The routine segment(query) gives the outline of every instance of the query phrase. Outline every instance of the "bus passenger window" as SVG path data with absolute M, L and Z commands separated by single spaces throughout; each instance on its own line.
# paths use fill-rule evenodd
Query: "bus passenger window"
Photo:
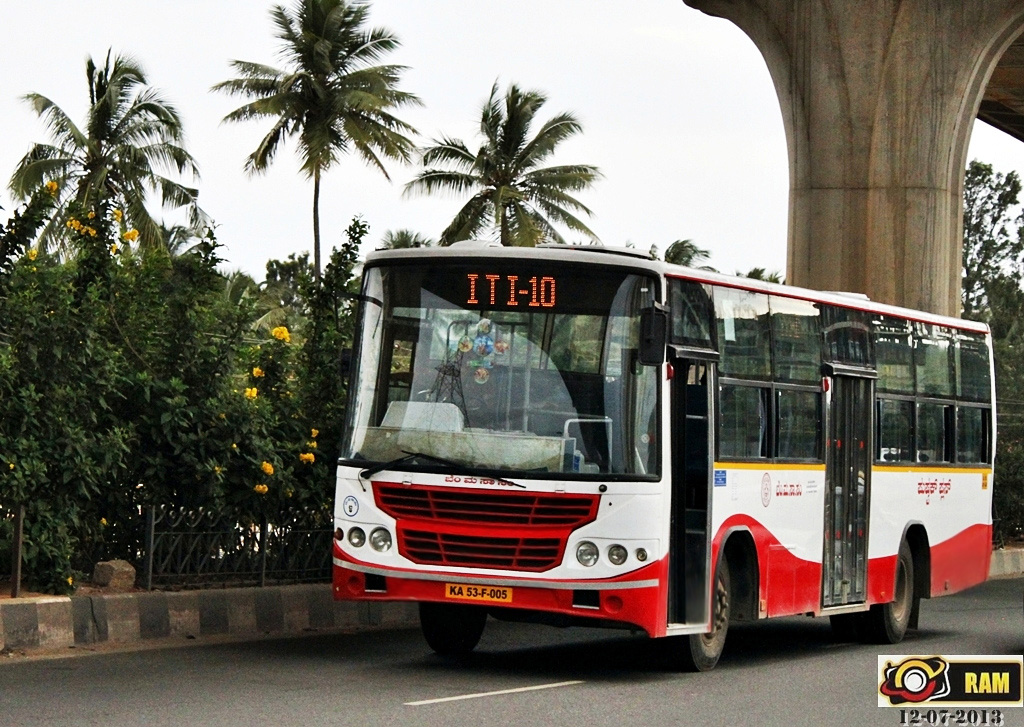
M 989 462 L 989 447 L 986 434 L 989 409 L 975 407 L 959 407 L 957 414 L 957 462 L 976 464 Z
M 991 396 L 991 372 L 988 346 L 984 335 L 960 332 L 957 350 L 957 396 L 969 401 L 986 402 Z
M 821 457 L 819 444 L 821 423 L 820 394 L 816 392 L 779 389 L 777 393 L 777 457 L 785 459 L 817 460 Z
M 671 312 L 671 342 L 701 348 L 713 349 L 712 330 L 713 310 L 708 286 L 693 282 L 676 279 L 670 280 L 669 297 Z
M 874 321 L 873 328 L 879 391 L 884 392 L 912 396 L 914 391 L 913 341 L 910 324 L 905 320 L 882 316 Z M 909 448 L 906 453 L 909 459 Z
M 955 394 L 953 347 L 953 332 L 946 327 L 924 324 L 917 324 L 917 332 L 914 343 L 914 354 L 917 391 L 919 395 L 939 397 L 951 397 Z
M 948 406 L 942 404 L 922 403 L 918 405 L 917 430 L 917 462 L 950 462 L 947 444 L 947 430 L 946 426 Z
M 771 380 L 771 368 L 768 295 L 726 288 L 714 288 L 714 297 L 717 319 L 717 333 L 721 358 L 719 366 L 720 373 L 724 376 L 748 379 Z
M 721 418 L 719 442 L 719 456 L 739 458 L 764 458 L 768 457 L 767 415 L 768 389 L 759 387 L 723 385 L 720 398 Z
M 913 441 L 913 401 L 903 400 L 880 399 L 877 403 L 878 410 L 877 421 L 878 432 L 876 438 L 877 444 L 876 459 L 881 462 L 914 462 Z

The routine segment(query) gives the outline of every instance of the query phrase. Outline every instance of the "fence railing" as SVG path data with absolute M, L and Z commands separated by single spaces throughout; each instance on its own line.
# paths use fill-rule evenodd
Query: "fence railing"
M 150 590 L 155 587 L 204 587 L 224 585 L 258 585 L 325 581 L 330 579 L 333 522 L 330 510 L 302 510 L 286 511 L 251 522 L 238 522 L 238 518 L 210 509 L 188 510 L 163 506 L 151 506 L 146 512 L 146 532 L 144 540 L 144 561 L 139 577 L 139 584 Z
M 331 577 L 333 516 L 329 509 L 290 509 L 256 518 L 243 518 L 234 513 L 211 509 L 188 509 L 166 506 L 144 506 L 131 521 L 112 524 L 103 541 L 79 540 L 72 561 L 73 568 L 89 573 L 97 561 L 119 558 L 130 561 L 137 569 L 137 585 L 146 588 L 195 588 L 317 582 L 329 581 Z M 17 515 L 21 508 L 0 507 L 0 581 L 10 581 L 12 596 L 20 590 L 21 543 Z

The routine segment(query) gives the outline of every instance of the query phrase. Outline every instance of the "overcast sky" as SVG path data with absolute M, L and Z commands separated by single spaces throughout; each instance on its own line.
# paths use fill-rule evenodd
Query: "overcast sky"
M 370 22 L 390 28 L 403 44 L 388 60 L 408 67 L 401 86 L 421 97 L 425 106 L 400 114 L 421 132 L 420 143 L 444 134 L 460 137 L 475 150 L 478 110 L 495 80 L 545 92 L 549 100 L 540 117 L 572 110 L 583 122 L 584 134 L 562 146 L 552 163 L 595 164 L 605 177 L 580 199 L 596 213 L 589 224 L 605 244 L 667 247 L 675 239 L 689 238 L 712 252 L 712 264 L 727 273 L 756 267 L 784 271 L 788 206 L 787 154 L 779 107 L 765 64 L 749 39 L 734 25 L 693 11 L 680 0 L 522 0 L 512 3 L 476 0 L 374 0 Z M 20 98 L 31 91 L 47 96 L 81 123 L 87 106 L 86 56 L 101 62 L 108 49 L 134 56 L 184 119 L 188 148 L 201 166 L 200 204 L 216 221 L 227 269 L 240 268 L 262 281 L 267 260 L 311 249 L 311 183 L 298 173 L 293 146 L 286 147 L 265 176 L 246 177 L 242 163 L 269 126 L 257 122 L 223 125 L 219 121 L 242 101 L 208 92 L 213 84 L 231 77 L 230 58 L 279 65 L 269 10 L 273 3 L 256 0 L 49 0 L 44 3 L 0 0 L 6 33 L 0 48 L 0 203 L 4 220 L 14 206 L 5 186 L 17 162 L 34 142 L 49 141 L 42 123 Z M 358 213 L 370 226 L 370 250 L 387 230 L 408 228 L 436 238 L 462 203 L 453 197 L 403 197 L 403 187 L 417 168 L 389 165 L 390 180 L 348 157 L 326 175 L 322 192 L 322 237 L 325 248 L 338 245 L 351 218 Z M 1024 145 L 978 122 L 969 154 L 1003 170 L 1024 170 Z

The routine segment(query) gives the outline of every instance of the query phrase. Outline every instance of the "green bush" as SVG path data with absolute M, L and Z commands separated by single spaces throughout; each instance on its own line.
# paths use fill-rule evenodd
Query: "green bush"
M 73 212 L 70 222 L 72 247 L 64 258 L 37 252 L 28 245 L 53 204 L 49 190 L 43 190 L 0 231 L 0 514 L 27 505 L 23 562 L 24 580 L 29 587 L 63 594 L 100 558 L 118 557 L 138 561 L 145 505 L 229 508 L 244 524 L 287 505 L 329 509 L 333 493 L 333 467 L 344 408 L 344 393 L 338 363 L 341 347 L 350 345 L 352 321 L 346 292 L 366 225 L 355 221 L 341 252 L 336 252 L 319 285 L 302 270 L 297 282 L 302 315 L 291 324 L 265 330 L 254 325 L 265 313 L 255 296 L 226 296 L 226 279 L 218 270 L 217 243 L 211 231 L 185 254 L 173 256 L 164 248 L 133 249 L 135 231 L 123 229 L 121 214 L 104 206 Z M 9 521 L 0 518 L 4 545 L 9 549 Z

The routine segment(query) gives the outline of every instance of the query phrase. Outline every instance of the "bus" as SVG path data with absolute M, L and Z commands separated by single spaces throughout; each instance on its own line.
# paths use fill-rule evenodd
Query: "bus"
M 425 641 L 440 655 L 464 654 L 478 645 L 487 617 L 549 624 L 619 627 L 665 638 L 675 664 L 686 670 L 710 670 L 720 658 L 730 623 L 796 615 L 827 616 L 839 638 L 896 644 L 918 622 L 919 600 L 958 592 L 986 580 L 991 556 L 992 471 L 995 440 L 994 383 L 990 333 L 983 324 L 875 303 L 857 294 L 819 292 L 667 264 L 627 249 L 557 245 L 518 249 L 469 240 L 443 248 L 378 251 L 366 257 L 350 382 L 348 417 L 337 471 L 332 591 L 338 600 L 417 602 Z

